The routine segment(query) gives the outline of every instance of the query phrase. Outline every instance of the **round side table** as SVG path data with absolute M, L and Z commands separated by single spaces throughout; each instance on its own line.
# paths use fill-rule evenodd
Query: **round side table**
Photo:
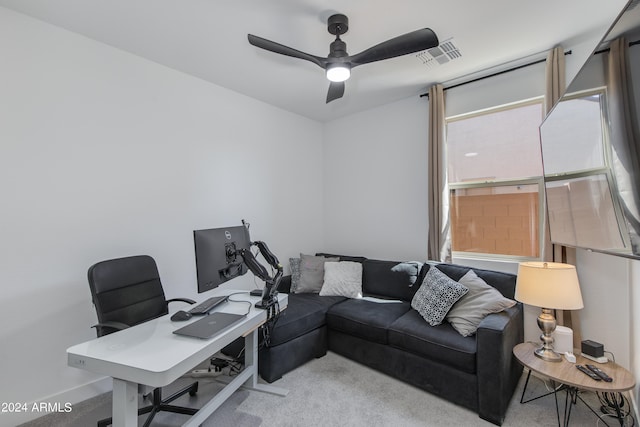
M 635 380 L 633 374 L 626 369 L 611 361 L 605 364 L 599 364 L 576 353 L 576 364 L 569 362 L 563 357 L 560 362 L 552 362 L 543 360 L 535 355 L 534 350 L 540 346 L 529 341 L 515 346 L 512 352 L 520 363 L 529 370 L 521 398 L 521 403 L 527 403 L 523 400 L 531 372 L 535 372 L 557 383 L 562 384 L 567 393 L 565 401 L 564 420 L 564 426 L 568 425 L 571 413 L 571 408 L 573 404 L 577 403 L 577 399 L 581 400 L 591 411 L 598 415 L 577 393 L 581 390 L 587 390 L 599 392 L 625 392 L 635 387 Z M 594 364 L 604 371 L 614 380 L 610 382 L 596 381 L 576 368 L 576 365 L 585 365 Z M 560 425 L 560 415 L 557 400 L 557 390 L 554 386 L 554 391 L 545 395 L 553 393 L 556 399 L 556 406 L 558 418 L 558 424 Z M 622 427 L 624 419 L 619 407 L 615 407 L 617 416 Z M 539 396 L 526 402 L 530 401 L 544 396 Z

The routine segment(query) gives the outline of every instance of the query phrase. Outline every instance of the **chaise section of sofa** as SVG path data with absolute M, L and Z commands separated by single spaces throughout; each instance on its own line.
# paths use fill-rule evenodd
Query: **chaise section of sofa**
M 270 341 L 268 346 L 263 345 L 259 352 L 259 373 L 265 381 L 272 382 L 280 378 L 286 373 L 311 360 L 325 355 L 328 347 L 327 340 L 326 314 L 329 308 L 335 304 L 345 300 L 345 297 L 335 296 L 321 297 L 315 293 L 289 294 L 288 308 L 282 311 L 270 336 Z M 280 287 L 281 291 L 289 291 L 291 276 L 286 276 L 281 282 Z

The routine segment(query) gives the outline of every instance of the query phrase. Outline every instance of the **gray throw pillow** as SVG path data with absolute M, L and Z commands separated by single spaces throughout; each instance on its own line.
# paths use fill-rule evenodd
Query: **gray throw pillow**
M 483 280 L 477 276 L 473 270 L 469 270 L 458 282 L 469 289 L 468 293 L 455 303 L 446 316 L 447 321 L 463 336 L 469 336 L 475 334 L 480 323 L 488 314 L 499 312 L 516 304 L 516 301 L 506 298 L 496 289 L 489 285 Z
M 450 308 L 464 295 L 468 292 L 468 288 L 453 280 L 443 273 L 437 268 L 430 268 L 422 284 L 412 299 L 411 306 L 432 326 L 437 326 L 444 320 Z
M 291 278 L 290 293 L 295 293 L 299 283 L 300 279 L 300 258 L 289 258 L 291 273 Z
M 315 256 L 300 254 L 300 279 L 297 287 L 295 293 L 319 293 L 322 287 L 324 280 L 324 263 L 327 261 L 338 262 L 340 258 L 326 258 L 322 256 Z

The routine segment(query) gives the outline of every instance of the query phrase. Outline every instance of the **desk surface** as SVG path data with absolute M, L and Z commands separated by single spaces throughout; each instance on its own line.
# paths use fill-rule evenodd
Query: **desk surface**
M 175 335 L 173 331 L 201 318 L 197 315 L 188 321 L 176 322 L 170 320 L 171 314 L 183 307 L 176 307 L 169 314 L 142 324 L 73 346 L 67 349 L 68 365 L 109 376 L 155 387 L 168 385 L 185 373 L 235 340 L 239 335 L 243 336 L 260 326 L 266 319 L 266 311 L 253 306 L 260 298 L 251 296 L 247 293 L 234 295 L 230 298 L 239 301 L 248 301 L 252 302 L 250 312 L 244 319 L 211 339 L 205 340 Z M 242 314 L 246 313 L 249 306 L 246 302 L 229 302 L 216 307 L 215 311 Z M 278 294 L 281 309 L 286 308 L 288 299 L 286 294 Z M 243 291 L 224 290 L 220 295 Z
M 605 364 L 600 364 L 576 354 L 576 363 L 570 363 L 563 357 L 561 362 L 553 362 L 545 361 L 535 355 L 533 350 L 540 346 L 529 342 L 518 344 L 512 351 L 521 364 L 531 370 L 560 383 L 575 387 L 579 389 L 597 391 L 603 392 L 614 391 L 620 392 L 628 390 L 635 386 L 635 381 L 632 373 L 622 367 L 611 361 Z M 580 371 L 574 366 L 577 364 L 592 364 L 597 366 L 613 378 L 613 382 L 598 381 L 594 380 Z

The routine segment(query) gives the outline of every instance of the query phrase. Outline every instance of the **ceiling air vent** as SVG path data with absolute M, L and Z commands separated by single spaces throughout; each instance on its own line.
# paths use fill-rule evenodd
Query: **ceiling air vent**
M 432 67 L 439 64 L 441 65 L 461 57 L 460 50 L 454 45 L 452 37 L 439 44 L 439 46 L 417 53 L 416 58 L 423 64 L 429 67 Z

